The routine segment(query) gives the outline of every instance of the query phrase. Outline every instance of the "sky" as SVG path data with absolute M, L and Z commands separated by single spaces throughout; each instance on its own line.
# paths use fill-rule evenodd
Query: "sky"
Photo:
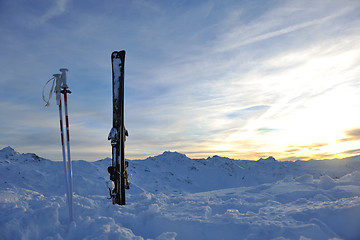
M 303 0 L 299 1 L 281 0 L 180 1 L 112 0 L 103 1 L 85 0 L 0 0 L 0 148 L 10 146 L 21 152 L 34 152 L 43 157 L 55 160 L 62 160 L 60 140 L 58 108 L 54 96 L 49 107 L 45 108 L 42 98 L 43 85 L 61 68 L 68 68 L 68 85 L 72 92 L 68 97 L 72 159 L 93 161 L 111 156 L 111 147 L 107 137 L 112 126 L 111 51 L 126 50 L 125 69 L 125 123 L 130 135 L 126 142 L 126 159 L 140 159 L 170 151 L 181 152 L 194 159 L 217 155 L 238 159 L 258 159 L 269 155 L 281 160 L 341 158 L 360 154 L 360 0 Z

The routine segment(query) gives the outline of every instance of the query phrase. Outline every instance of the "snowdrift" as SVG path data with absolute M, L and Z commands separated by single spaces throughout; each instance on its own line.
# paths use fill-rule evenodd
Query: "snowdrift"
M 271 157 L 257 161 L 234 160 L 217 156 L 205 159 L 191 159 L 184 155 L 174 152 L 165 152 L 161 155 L 143 160 L 130 160 L 129 169 L 131 188 L 127 193 L 127 206 L 114 206 L 107 198 L 108 193 L 105 184 L 108 179 L 107 167 L 111 160 L 105 159 L 94 162 L 73 161 L 74 194 L 74 208 L 75 222 L 68 223 L 65 189 L 65 181 L 62 162 L 55 162 L 40 157 L 33 153 L 21 154 L 9 147 L 0 150 L 0 239 L 178 239 L 346 239 L 360 239 L 360 156 L 342 159 L 312 161 L 280 162 Z

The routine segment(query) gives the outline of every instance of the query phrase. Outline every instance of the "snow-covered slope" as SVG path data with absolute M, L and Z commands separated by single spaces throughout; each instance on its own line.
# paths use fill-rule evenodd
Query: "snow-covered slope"
M 107 168 L 111 159 L 104 159 L 96 162 L 74 161 L 73 165 L 74 183 L 74 200 L 75 222 L 68 224 L 63 163 L 46 160 L 34 154 L 20 154 L 8 146 L 0 151 L 0 239 L 240 239 L 360 239 L 360 156 L 335 160 L 313 161 L 279 162 L 271 157 L 257 161 L 234 160 L 216 156 L 205 159 L 190 159 L 184 155 L 174 152 L 165 152 L 159 156 L 130 161 L 129 169 L 131 188 L 127 193 L 127 206 L 115 206 L 106 198 L 108 193 L 105 184 L 108 179 Z

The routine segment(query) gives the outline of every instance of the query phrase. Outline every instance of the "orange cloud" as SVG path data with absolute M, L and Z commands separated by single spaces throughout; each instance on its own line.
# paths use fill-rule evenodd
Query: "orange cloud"
M 344 151 L 343 154 L 360 154 L 360 147 L 359 149 L 355 149 Z

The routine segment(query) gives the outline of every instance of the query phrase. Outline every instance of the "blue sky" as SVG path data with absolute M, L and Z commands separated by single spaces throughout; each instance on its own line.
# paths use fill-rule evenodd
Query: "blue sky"
M 50 107 L 45 108 L 41 97 L 42 87 L 61 68 L 68 67 L 68 83 L 72 92 L 69 98 L 71 149 L 73 159 L 95 160 L 110 156 L 111 150 L 107 135 L 112 125 L 111 76 L 110 53 L 124 48 L 127 52 L 125 66 L 125 119 L 130 135 L 126 143 L 126 156 L 131 159 L 143 158 L 170 150 L 184 153 L 191 157 L 207 157 L 215 154 L 240 159 L 256 159 L 271 155 L 279 159 L 318 159 L 349 156 L 360 153 L 360 64 L 360 2 L 356 0 L 284 1 L 147 1 L 143 0 L 125 1 L 85 1 L 63 0 L 49 1 L 1 0 L 0 5 L 0 147 L 12 146 L 19 152 L 35 152 L 44 157 L 56 160 L 61 160 L 58 113 L 54 98 Z

